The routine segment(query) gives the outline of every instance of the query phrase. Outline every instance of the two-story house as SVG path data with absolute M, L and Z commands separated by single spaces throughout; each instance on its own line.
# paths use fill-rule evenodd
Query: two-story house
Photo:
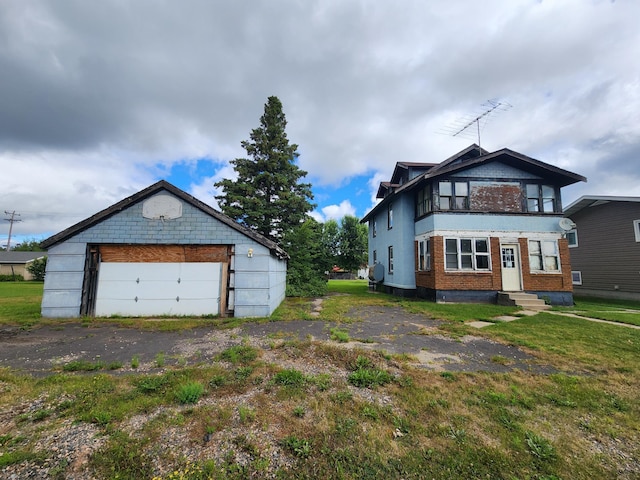
M 439 164 L 398 162 L 395 168 L 391 180 L 380 184 L 377 196 L 381 200 L 361 221 L 369 223 L 369 260 L 376 281 L 387 292 L 399 295 L 416 296 L 442 302 L 496 302 L 499 292 L 530 292 L 552 304 L 569 305 L 573 303 L 571 272 L 567 242 L 560 224 L 562 217 L 561 188 L 587 179 L 579 175 L 539 161 L 508 149 L 502 149 L 491 153 L 474 144 Z
M 588 195 L 580 198 L 568 206 L 563 213 L 569 217 L 575 227 L 566 235 L 571 255 L 571 262 L 574 292 L 578 295 L 634 300 L 640 300 L 640 197 L 608 196 L 594 196 Z

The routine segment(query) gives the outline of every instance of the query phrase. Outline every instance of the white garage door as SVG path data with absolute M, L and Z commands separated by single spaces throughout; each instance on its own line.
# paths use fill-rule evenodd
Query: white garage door
M 111 263 L 100 263 L 98 280 L 95 315 L 100 316 L 120 315 L 125 316 L 168 315 L 214 315 L 219 313 L 220 305 L 221 279 L 222 263 Z

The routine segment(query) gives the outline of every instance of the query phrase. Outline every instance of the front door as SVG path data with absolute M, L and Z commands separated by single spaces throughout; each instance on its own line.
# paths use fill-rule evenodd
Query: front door
M 502 280 L 502 291 L 521 291 L 521 277 L 520 266 L 519 249 L 517 244 L 513 244 L 511 245 L 502 245 L 501 250 Z

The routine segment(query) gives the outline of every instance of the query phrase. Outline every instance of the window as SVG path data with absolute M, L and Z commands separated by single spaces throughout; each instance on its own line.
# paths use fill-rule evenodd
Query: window
M 388 207 L 387 214 L 388 225 L 388 229 L 392 229 L 393 227 L 393 205 L 391 202 Z
M 377 250 L 373 250 L 373 263 L 374 265 L 377 264 Z
M 419 248 L 418 269 L 421 271 L 427 271 L 431 269 L 430 260 L 430 239 L 427 238 L 418 242 L 419 244 Z
M 640 220 L 634 220 L 633 223 L 635 235 L 635 240 L 636 242 L 640 242 Z
M 442 210 L 449 210 L 454 209 L 463 210 L 469 208 L 469 197 L 468 182 L 455 182 L 443 181 L 439 183 L 439 208 Z
M 578 238 L 577 231 L 576 229 L 572 229 L 566 233 L 566 240 L 567 238 L 569 248 L 573 248 L 578 246 Z
M 556 204 L 555 188 L 549 185 L 527 184 L 526 186 L 527 200 L 527 211 L 532 212 L 544 212 L 551 213 L 557 211 Z
M 582 280 L 581 271 L 573 271 L 571 272 L 572 280 L 572 284 L 575 285 L 582 285 Z
M 446 269 L 452 270 L 456 269 L 471 270 L 490 270 L 489 245 L 488 239 L 484 238 L 449 238 L 445 240 L 445 263 Z
M 531 271 L 535 271 L 556 272 L 560 270 L 560 265 L 558 249 L 556 241 L 545 241 L 529 240 L 529 251 L 530 267 Z
M 418 193 L 416 199 L 416 217 L 421 217 L 432 211 L 431 204 L 431 186 L 427 185 L 422 189 Z
M 372 236 L 375 237 L 377 236 L 377 221 L 376 219 L 372 219 L 371 222 L 371 226 Z
M 393 273 L 393 246 L 389 246 L 388 249 L 388 273 L 391 274 Z

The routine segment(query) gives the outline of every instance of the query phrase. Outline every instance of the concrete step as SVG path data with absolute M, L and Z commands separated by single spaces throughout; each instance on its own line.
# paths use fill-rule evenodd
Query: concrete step
M 551 307 L 545 304 L 544 300 L 538 298 L 536 295 L 523 292 L 498 292 L 498 304 L 503 305 L 513 305 L 522 307 L 523 309 L 532 310 L 545 310 Z

